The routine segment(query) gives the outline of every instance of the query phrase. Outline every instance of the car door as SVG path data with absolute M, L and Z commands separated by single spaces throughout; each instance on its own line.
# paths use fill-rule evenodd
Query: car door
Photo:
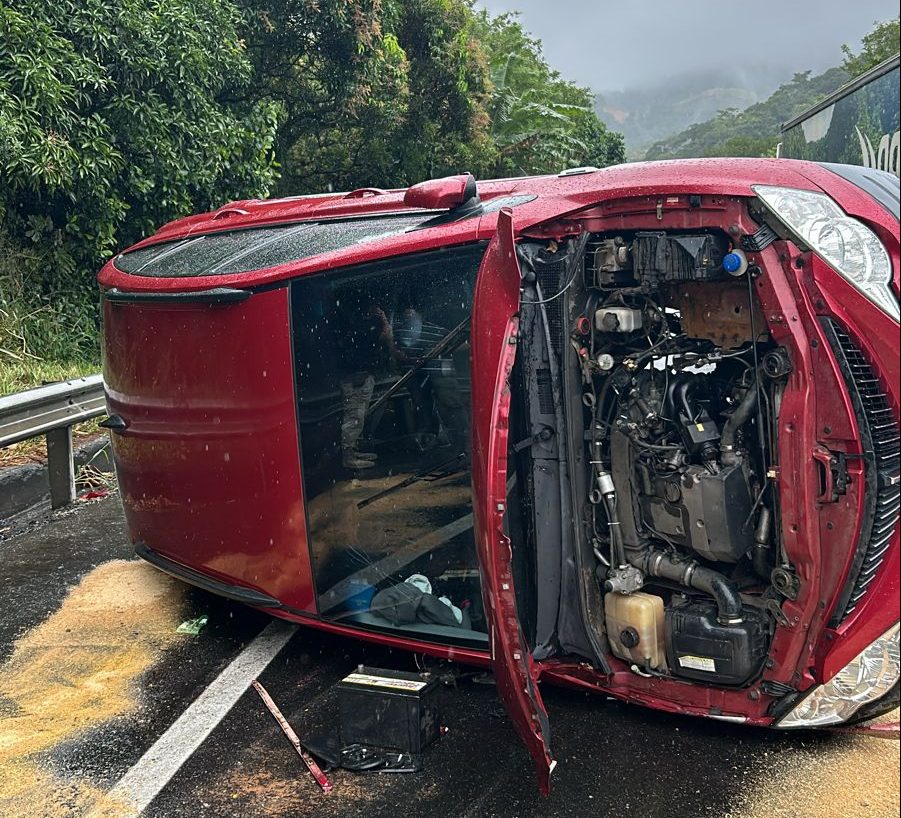
M 491 656 L 498 692 L 519 736 L 523 739 L 534 762 L 540 790 L 546 795 L 550 788 L 550 775 L 556 763 L 551 756 L 548 717 L 537 685 L 538 673 L 520 626 L 513 583 L 512 542 L 505 532 L 508 432 L 511 398 L 510 377 L 516 353 L 520 284 L 520 270 L 516 254 L 511 210 L 505 209 L 499 212 L 497 228 L 480 266 L 475 291 L 472 322 L 472 460 L 473 500 L 477 548 L 483 580 L 483 593 L 489 626 Z

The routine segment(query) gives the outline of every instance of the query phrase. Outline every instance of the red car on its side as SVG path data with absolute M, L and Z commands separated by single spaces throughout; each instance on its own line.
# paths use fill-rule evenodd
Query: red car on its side
M 870 169 L 783 160 L 724 159 L 637 164 L 477 183 L 468 175 L 433 180 L 402 190 L 368 189 L 271 201 L 242 201 L 173 223 L 115 258 L 103 268 L 104 371 L 116 463 L 129 528 L 137 554 L 178 578 L 300 624 L 493 668 L 501 697 L 536 764 L 543 791 L 554 767 L 538 680 L 572 685 L 669 711 L 787 729 L 861 721 L 898 706 L 899 690 L 899 179 Z

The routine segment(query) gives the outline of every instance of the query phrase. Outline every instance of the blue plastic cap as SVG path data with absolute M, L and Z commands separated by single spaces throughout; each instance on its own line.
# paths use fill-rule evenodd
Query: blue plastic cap
M 742 257 L 738 254 L 734 252 L 728 252 L 723 258 L 722 265 L 725 271 L 729 273 L 733 273 L 740 269 L 743 263 Z

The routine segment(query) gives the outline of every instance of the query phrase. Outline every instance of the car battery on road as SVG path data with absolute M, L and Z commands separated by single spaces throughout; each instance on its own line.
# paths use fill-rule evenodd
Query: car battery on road
M 357 744 L 395 750 L 406 753 L 419 754 L 439 736 L 438 681 L 414 673 L 361 666 L 335 686 L 338 698 L 340 739 L 343 746 Z

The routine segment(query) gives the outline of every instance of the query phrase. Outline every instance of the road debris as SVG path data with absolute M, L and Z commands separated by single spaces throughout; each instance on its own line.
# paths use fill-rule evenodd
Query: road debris
M 176 629 L 176 633 L 197 636 L 207 623 L 208 621 L 208 616 L 204 614 L 202 616 L 182 622 Z
M 57 748 L 113 720 L 141 713 L 138 681 L 175 641 L 174 628 L 184 611 L 184 589 L 178 582 L 140 561 L 113 560 L 94 568 L 71 590 L 57 611 L 19 638 L 0 669 L 0 816 L 39 816 L 43 818 L 59 818 L 85 814 L 119 818 L 124 814 L 89 778 L 54 767 L 47 762 Z
M 314 759 L 303 750 L 300 740 L 266 690 L 256 679 L 252 685 L 289 740 L 324 793 L 329 794 L 332 790 L 332 785 Z

